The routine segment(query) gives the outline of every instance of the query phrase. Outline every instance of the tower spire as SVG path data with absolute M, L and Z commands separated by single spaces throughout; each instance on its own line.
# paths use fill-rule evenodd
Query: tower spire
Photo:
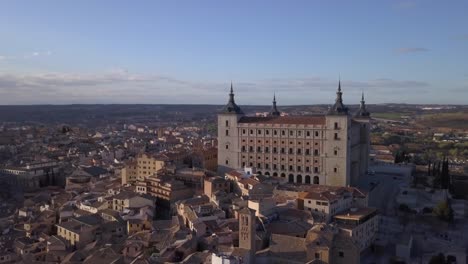
M 339 76 L 338 90 L 337 88 L 335 103 L 328 113 L 331 114 L 346 114 L 348 113 L 348 109 L 343 103 L 341 84 L 341 79 Z
M 230 92 L 229 95 L 229 99 L 227 105 L 225 106 L 223 111 L 226 113 L 232 113 L 239 114 L 243 114 L 243 113 L 239 106 L 235 103 L 234 97 L 233 84 L 231 80 Z
M 229 103 L 235 103 L 234 100 L 233 84 L 231 80 L 231 83 L 229 97 Z
M 370 115 L 371 114 L 367 111 L 364 96 L 364 92 L 362 92 L 361 100 L 359 109 L 356 113 L 355 116 L 358 117 L 369 117 Z
M 271 115 L 269 116 L 280 116 L 280 112 L 278 111 L 276 101 L 276 96 L 274 92 L 273 103 L 271 110 L 269 114 Z
M 338 88 L 338 92 L 341 92 L 341 78 L 339 75 L 339 81 Z

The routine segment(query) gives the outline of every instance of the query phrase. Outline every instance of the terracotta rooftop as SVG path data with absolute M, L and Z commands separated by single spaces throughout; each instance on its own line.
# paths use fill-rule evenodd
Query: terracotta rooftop
M 240 118 L 239 123 L 248 123 L 271 124 L 306 124 L 325 125 L 325 115 L 318 115 L 316 116 L 280 116 L 274 117 L 270 116 L 266 117 L 257 117 L 245 116 Z
M 372 214 L 376 212 L 378 210 L 377 209 L 369 207 L 363 207 L 361 208 L 351 208 L 341 213 L 334 216 L 335 219 L 356 220 L 359 220 Z

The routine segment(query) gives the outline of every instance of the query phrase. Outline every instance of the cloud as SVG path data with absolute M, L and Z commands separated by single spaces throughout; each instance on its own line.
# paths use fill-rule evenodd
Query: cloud
M 52 52 L 50 51 L 33 51 L 35 52 L 31 52 L 23 55 L 23 58 L 27 59 L 35 57 L 44 57 L 52 55 Z
M 400 48 L 396 50 L 396 53 L 400 54 L 415 53 L 421 52 L 425 52 L 429 51 L 429 49 L 420 47 L 403 47 L 405 48 Z
M 52 51 L 36 51 L 32 52 L 29 52 L 22 55 L 14 56 L 0 55 L 0 61 L 8 61 L 19 60 L 24 59 L 25 60 L 33 58 L 42 57 L 47 57 L 52 55 L 53 54 Z
M 170 76 L 157 74 L 139 74 L 131 73 L 125 69 L 118 68 L 94 74 L 66 73 L 52 72 L 29 74 L 16 74 L 0 73 L 0 104 L 41 104 L 98 103 L 195 103 L 222 104 L 226 101 L 229 88 L 229 82 L 198 81 L 181 79 Z M 306 78 L 275 78 L 259 80 L 234 81 L 235 96 L 241 98 L 241 104 L 269 104 L 275 91 L 278 99 L 282 104 L 296 104 L 325 103 L 333 101 L 337 87 L 337 80 L 318 77 L 310 77 Z M 382 95 L 385 99 L 393 97 L 397 102 L 400 98 L 399 94 L 403 92 L 407 95 L 425 93 L 430 86 L 428 83 L 414 80 L 398 80 L 387 78 L 378 78 L 370 80 L 342 80 L 342 87 L 347 99 L 358 98 L 362 90 L 368 93 Z

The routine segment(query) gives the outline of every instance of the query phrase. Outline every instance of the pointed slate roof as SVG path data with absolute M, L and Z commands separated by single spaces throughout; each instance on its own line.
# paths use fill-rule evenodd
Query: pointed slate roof
M 360 107 L 358 111 L 356 112 L 355 117 L 370 117 L 370 113 L 367 111 L 364 98 L 364 93 L 362 93 L 362 99 L 361 97 Z
M 343 103 L 341 87 L 341 82 L 339 79 L 338 89 L 336 98 L 335 103 L 332 107 L 328 112 L 328 114 L 333 115 L 344 115 L 348 114 L 348 107 L 346 107 Z
M 279 116 L 281 115 L 277 108 L 276 99 L 276 97 L 274 93 L 273 102 L 272 108 L 269 114 L 271 116 Z
M 234 98 L 233 85 L 231 81 L 231 86 L 229 96 L 229 100 L 226 106 L 224 107 L 222 112 L 224 113 L 243 114 L 242 110 L 240 108 L 235 102 Z

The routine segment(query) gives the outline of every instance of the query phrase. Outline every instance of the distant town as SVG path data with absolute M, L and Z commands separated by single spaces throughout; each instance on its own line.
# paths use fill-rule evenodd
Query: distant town
M 346 83 L 337 82 L 336 89 L 328 91 L 336 96 L 336 100 L 323 105 L 283 106 L 280 98 L 272 93 L 272 104 L 267 106 L 242 105 L 248 94 L 236 93 L 235 83 L 225 88 L 226 99 L 214 105 L 56 105 L 0 106 L 0 263 L 278 263 L 468 263 L 468 106 L 446 105 L 374 104 L 363 93 L 360 101 L 349 101 L 346 96 Z

